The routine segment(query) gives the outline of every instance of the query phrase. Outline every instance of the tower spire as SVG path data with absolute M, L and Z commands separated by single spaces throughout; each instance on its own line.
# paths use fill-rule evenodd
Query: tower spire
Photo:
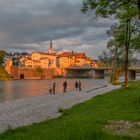
M 50 54 L 54 53 L 53 50 L 53 46 L 52 41 L 51 39 L 49 49 L 48 53 Z
M 50 42 L 50 49 L 52 49 L 53 48 L 52 43 L 52 39 Z

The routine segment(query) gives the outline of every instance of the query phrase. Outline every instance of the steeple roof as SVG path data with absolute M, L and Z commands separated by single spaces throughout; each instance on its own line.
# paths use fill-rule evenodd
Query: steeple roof
M 49 51 L 48 52 L 49 54 L 53 54 L 54 52 L 53 53 L 53 48 L 52 39 L 50 42 Z
M 51 39 L 50 44 L 50 49 L 52 49 L 53 48 L 52 41 Z

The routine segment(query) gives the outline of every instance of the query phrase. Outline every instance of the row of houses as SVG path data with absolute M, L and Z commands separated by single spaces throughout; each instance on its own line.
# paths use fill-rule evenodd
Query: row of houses
M 72 52 L 74 51 L 68 52 L 54 52 L 52 44 L 52 40 L 50 43 L 50 46 L 48 52 L 33 52 L 30 54 L 19 54 L 15 56 L 11 55 L 7 55 L 8 58 L 5 57 L 7 61 L 8 59 L 12 60 L 13 64 L 14 65 L 19 67 L 30 68 L 39 68 L 37 67 L 44 68 L 62 68 L 77 67 L 86 68 L 93 67 L 97 67 L 97 65 L 95 61 L 93 61 L 91 57 L 86 56 L 86 54 L 82 52 Z M 8 65 L 8 60 L 7 63 Z
M 54 52 L 52 44 L 52 40 L 50 43 L 50 46 L 48 52 L 33 52 L 29 55 L 25 55 L 21 56 L 18 60 L 19 63 L 17 64 L 21 67 L 30 68 L 39 68 L 37 67 L 46 68 L 60 68 L 77 67 L 82 67 L 86 68 L 93 67 L 97 67 L 97 64 L 93 61 L 91 57 L 86 56 L 86 54 L 82 52 L 81 53 L 70 51 L 72 52 Z

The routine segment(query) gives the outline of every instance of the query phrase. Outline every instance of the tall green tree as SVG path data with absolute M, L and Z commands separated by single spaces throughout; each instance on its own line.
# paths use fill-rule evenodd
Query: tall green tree
M 135 14 L 135 10 L 129 5 L 130 6 L 125 6 L 123 10 L 121 12 L 119 18 L 120 16 L 120 22 L 119 29 L 120 29 L 117 36 L 115 37 L 117 42 L 122 46 L 125 46 L 125 68 L 124 66 L 125 72 L 125 86 L 127 89 L 128 85 L 128 73 L 129 59 L 128 61 L 129 57 L 129 52 L 133 49 L 134 49 L 138 48 L 140 44 L 138 46 L 139 41 L 137 39 L 139 36 L 140 31 L 139 30 L 140 23 L 138 19 L 136 18 Z
M 124 48 L 125 54 L 123 54 L 125 57 L 124 62 L 125 66 L 124 64 L 125 78 L 125 86 L 127 89 L 128 85 L 128 69 L 131 56 L 128 56 L 132 54 L 134 49 L 136 49 L 140 47 L 139 44 L 140 46 L 139 42 L 140 43 L 138 39 L 139 37 L 139 25 L 140 25 L 138 20 L 130 16 L 126 16 L 126 18 L 122 18 L 121 17 L 120 22 L 115 28 L 115 33 L 111 35 L 113 36 L 118 47 Z
M 122 0 L 124 1 L 116 0 L 84 0 L 83 2 L 83 6 L 81 10 L 81 11 L 85 13 L 89 12 L 93 10 L 95 10 L 95 15 L 97 16 L 104 17 L 108 17 L 111 15 L 115 16 L 120 19 L 121 23 L 122 22 L 124 23 L 119 26 L 124 26 L 124 29 L 123 34 L 120 30 L 120 36 L 118 36 L 118 38 L 122 44 L 120 45 L 125 45 L 125 88 L 129 87 L 128 86 L 128 66 L 129 50 L 132 40 L 131 42 L 132 35 L 135 39 L 133 41 L 136 45 L 138 42 L 138 38 L 136 42 L 136 38 L 138 37 L 132 33 L 135 33 L 134 27 L 135 29 L 135 23 L 132 27 L 133 22 L 138 19 L 138 15 L 140 19 L 140 0 Z M 140 35 L 136 35 L 138 36 Z

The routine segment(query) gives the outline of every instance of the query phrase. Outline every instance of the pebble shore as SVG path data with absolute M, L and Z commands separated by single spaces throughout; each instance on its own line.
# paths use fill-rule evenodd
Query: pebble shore
M 120 86 L 116 86 L 108 85 L 100 88 L 95 89 L 88 89 L 88 92 L 84 91 L 79 92 L 77 91 L 70 92 L 59 94 L 51 95 L 47 95 L 35 97 L 30 97 L 22 99 L 14 100 L 12 101 L 0 102 L 0 133 L 1 133 L 11 128 L 15 128 L 32 124 L 32 123 L 36 123 L 44 121 L 48 119 L 55 118 L 59 116 L 60 114 L 58 111 L 60 108 L 67 109 L 71 107 L 76 104 L 83 102 L 90 99 L 95 96 L 103 94 L 107 92 L 115 89 L 120 88 Z

